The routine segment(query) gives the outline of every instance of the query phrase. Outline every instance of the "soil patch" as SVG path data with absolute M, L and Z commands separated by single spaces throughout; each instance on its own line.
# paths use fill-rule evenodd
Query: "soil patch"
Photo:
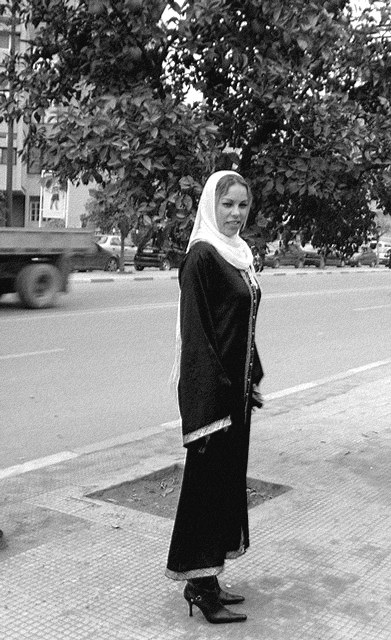
M 110 503 L 164 517 L 173 519 L 175 515 L 183 473 L 183 465 L 174 465 L 170 467 L 161 469 L 151 474 L 88 494 L 90 498 L 103 500 Z M 252 478 L 247 478 L 247 493 L 249 509 L 276 497 L 291 489 L 291 487 L 272 483 Z

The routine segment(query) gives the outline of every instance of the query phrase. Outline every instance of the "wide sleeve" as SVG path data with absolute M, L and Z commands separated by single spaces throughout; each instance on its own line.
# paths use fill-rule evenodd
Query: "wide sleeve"
M 181 293 L 180 300 L 181 350 L 180 373 L 178 392 L 179 408 L 182 422 L 183 442 L 185 446 L 196 440 L 230 425 L 231 401 L 230 393 L 231 383 L 224 369 L 218 352 L 216 334 L 213 318 L 213 298 L 209 284 L 213 270 L 213 256 L 199 251 L 189 252 L 180 272 L 180 281 Z

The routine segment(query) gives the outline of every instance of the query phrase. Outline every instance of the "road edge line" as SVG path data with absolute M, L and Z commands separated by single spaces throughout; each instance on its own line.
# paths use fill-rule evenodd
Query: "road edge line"
M 19 475 L 71 460 L 86 455 L 129 444 L 180 426 L 180 419 L 162 423 L 157 427 L 151 427 L 141 431 L 136 434 L 126 434 L 81 447 L 36 459 L 0 470 L 0 480 Z M 266 402 L 298 393 L 321 386 L 328 383 L 340 380 L 377 368 L 391 364 L 391 359 L 387 359 L 352 368 L 340 373 L 313 381 L 263 395 Z

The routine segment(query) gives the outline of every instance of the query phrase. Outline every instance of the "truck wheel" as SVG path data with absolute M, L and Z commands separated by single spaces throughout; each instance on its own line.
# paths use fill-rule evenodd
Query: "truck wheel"
M 18 274 L 16 285 L 17 291 L 22 302 L 26 307 L 39 309 L 53 306 L 60 288 L 61 279 L 59 270 L 51 264 L 40 263 L 26 265 Z

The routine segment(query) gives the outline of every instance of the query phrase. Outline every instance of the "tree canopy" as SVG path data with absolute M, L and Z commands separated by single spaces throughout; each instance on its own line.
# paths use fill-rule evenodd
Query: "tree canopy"
M 9 0 L 1 9 L 5 13 L 12 6 L 31 31 L 31 45 L 21 57 L 11 79 L 14 87 L 12 105 L 7 93 L 2 94 L 3 117 L 23 117 L 29 128 L 27 143 L 43 148 L 46 167 L 64 179 L 99 182 L 123 216 L 127 212 L 145 224 L 179 215 L 184 226 L 194 215 L 195 202 L 205 177 L 215 168 L 235 166 L 253 185 L 255 205 L 250 223 L 272 233 L 281 228 L 301 229 L 318 244 L 344 242 L 355 234 L 365 236 L 373 224 L 368 202 L 374 201 L 389 214 L 391 181 L 390 78 L 391 65 L 390 10 L 386 1 L 368 0 L 368 8 L 355 15 L 348 0 L 190 0 L 182 4 L 152 0 Z M 196 89 L 203 98 L 193 105 L 186 98 L 189 89 Z M 167 5 L 175 11 L 170 19 L 161 19 Z M 10 80 L 11 68 L 5 64 L 2 78 Z M 53 116 L 47 125 L 48 109 Z
M 108 209 L 118 208 L 117 222 L 134 219 L 135 212 L 141 226 L 176 215 L 185 223 L 193 211 L 205 176 L 213 170 L 218 147 L 215 142 L 217 128 L 204 119 L 204 109 L 184 103 L 173 91 L 165 67 L 167 53 L 176 35 L 160 18 L 166 3 L 156 0 L 146 3 L 135 0 L 46 0 L 17 2 L 19 20 L 24 20 L 30 35 L 30 47 L 18 56 L 17 72 L 13 76 L 13 103 L 5 92 L 2 96 L 4 117 L 23 118 L 28 125 L 26 151 L 34 145 L 43 152 L 45 168 L 54 172 L 60 179 L 101 184 Z M 6 65 L 2 76 L 10 78 L 10 66 Z
M 205 96 L 208 117 L 217 125 L 225 143 L 238 152 L 238 170 L 251 179 L 256 197 L 255 213 L 260 210 L 275 226 L 289 219 L 292 228 L 307 228 L 310 234 L 315 230 L 317 242 L 327 242 L 337 229 L 341 237 L 360 230 L 365 233 L 372 223 L 368 203 L 371 198 L 390 210 L 386 196 L 390 186 L 391 141 L 390 118 L 391 27 L 390 10 L 386 2 L 374 2 L 360 15 L 355 16 L 347 0 L 297 0 L 288 3 L 281 0 L 196 1 L 187 3 L 186 20 L 180 23 L 181 45 L 177 54 L 177 75 L 180 86 L 185 78 Z

